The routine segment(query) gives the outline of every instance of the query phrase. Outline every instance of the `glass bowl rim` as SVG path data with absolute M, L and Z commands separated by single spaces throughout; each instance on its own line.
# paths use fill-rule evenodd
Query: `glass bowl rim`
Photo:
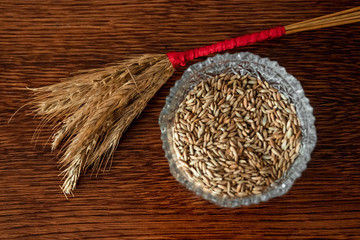
M 165 152 L 165 157 L 168 159 L 170 170 L 175 179 L 191 191 L 214 203 L 223 207 L 237 207 L 246 205 L 259 203 L 284 194 L 290 190 L 296 179 L 300 177 L 302 172 L 306 169 L 307 165 L 311 158 L 310 155 L 315 147 L 317 139 L 315 124 L 315 118 L 313 115 L 313 109 L 310 104 L 309 100 L 305 95 L 304 91 L 299 81 L 292 75 L 287 72 L 284 67 L 280 66 L 277 61 L 272 61 L 268 58 L 263 58 L 249 52 L 240 52 L 233 54 L 226 53 L 224 54 L 218 54 L 213 57 L 209 57 L 205 61 L 196 63 L 188 67 L 184 72 L 180 79 L 176 81 L 174 86 L 170 89 L 170 93 L 166 98 L 166 102 L 159 116 L 159 123 L 161 132 L 162 146 Z M 198 72 L 202 71 L 211 65 L 223 62 L 248 62 L 259 65 L 269 67 L 277 73 L 282 76 L 285 81 L 289 81 L 295 88 L 301 102 L 305 107 L 309 133 L 309 139 L 307 139 L 306 152 L 302 155 L 300 160 L 297 158 L 293 164 L 288 170 L 292 169 L 293 172 L 278 186 L 262 194 L 252 195 L 245 197 L 226 198 L 204 191 L 193 182 L 189 181 L 178 168 L 170 150 L 170 145 L 166 125 L 167 116 L 171 113 L 171 103 L 176 100 L 176 96 L 177 92 L 183 84 L 187 83 L 192 76 Z

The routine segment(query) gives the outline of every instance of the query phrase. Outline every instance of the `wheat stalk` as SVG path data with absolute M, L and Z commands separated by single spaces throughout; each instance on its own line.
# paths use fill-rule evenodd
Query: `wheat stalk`
M 75 188 L 79 176 L 91 166 L 98 169 L 110 159 L 123 133 L 135 117 L 141 113 L 146 104 L 174 72 L 173 68 L 166 55 L 160 54 L 151 54 L 128 60 L 118 65 L 92 71 L 50 86 L 30 90 L 34 92 L 33 104 L 35 104 L 35 112 L 43 117 L 41 125 L 51 122 L 56 130 L 53 135 L 52 150 L 57 148 L 63 140 L 65 147 L 59 163 L 63 169 L 62 174 L 65 180 L 62 189 L 65 194 L 70 194 Z

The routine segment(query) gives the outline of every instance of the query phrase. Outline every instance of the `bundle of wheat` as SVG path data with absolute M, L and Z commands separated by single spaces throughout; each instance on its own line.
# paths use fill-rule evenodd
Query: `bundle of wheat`
M 134 118 L 140 114 L 148 102 L 179 66 L 184 66 L 186 62 L 198 57 L 205 56 L 212 53 L 224 51 L 233 48 L 280 37 L 287 34 L 352 23 L 360 22 L 360 6 L 348 10 L 285 26 L 282 26 L 220 42 L 209 46 L 194 49 L 183 52 L 173 52 L 166 54 L 148 54 L 124 61 L 113 66 L 89 71 L 56 84 L 35 89 L 31 89 L 35 95 L 31 102 L 34 106 L 34 112 L 42 117 L 41 125 L 52 121 L 55 129 L 52 140 L 52 149 L 58 148 L 60 143 L 64 142 L 60 164 L 64 169 L 62 173 L 65 179 L 62 189 L 65 194 L 71 194 L 81 173 L 85 172 L 90 166 L 97 170 L 106 165 L 111 157 L 122 135 Z

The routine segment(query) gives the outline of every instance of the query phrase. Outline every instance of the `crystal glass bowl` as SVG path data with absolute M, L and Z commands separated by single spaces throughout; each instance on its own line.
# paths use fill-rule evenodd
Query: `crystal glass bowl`
M 313 109 L 305 95 L 300 83 L 295 77 L 286 72 L 285 68 L 280 66 L 276 61 L 272 61 L 267 58 L 263 58 L 248 52 L 242 52 L 234 54 L 219 54 L 204 61 L 195 64 L 189 67 L 170 90 L 170 94 L 166 99 L 166 103 L 160 114 L 159 121 L 165 155 L 169 162 L 170 170 L 173 176 L 188 189 L 208 200 L 223 207 L 237 207 L 245 205 L 254 204 L 285 194 L 291 187 L 296 179 L 300 177 L 302 172 L 306 169 L 307 163 L 310 159 L 310 155 L 316 144 L 317 137 L 314 122 Z M 172 131 L 175 114 L 180 104 L 184 99 L 190 90 L 192 89 L 202 81 L 222 73 L 238 74 L 243 75 L 247 74 L 260 77 L 284 94 L 295 107 L 301 124 L 302 137 L 300 151 L 299 155 L 292 165 L 281 178 L 274 182 L 266 191 L 261 194 L 244 197 L 234 197 L 232 198 L 220 195 L 215 195 L 207 191 L 204 191 L 200 185 L 188 179 L 177 163 L 177 158 L 174 149 Z

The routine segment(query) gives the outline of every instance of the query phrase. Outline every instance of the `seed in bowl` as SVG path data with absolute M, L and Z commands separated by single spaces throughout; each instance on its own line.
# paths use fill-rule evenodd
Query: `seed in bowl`
M 282 176 L 295 160 L 300 150 L 301 135 L 300 124 L 294 106 L 276 89 L 270 86 L 267 82 L 255 77 L 226 74 L 221 74 L 203 81 L 188 93 L 175 115 L 173 131 L 173 141 L 179 167 L 186 175 L 188 180 L 196 182 L 201 185 L 203 189 L 214 194 L 221 194 L 230 197 L 243 197 L 264 192 L 271 184 Z

